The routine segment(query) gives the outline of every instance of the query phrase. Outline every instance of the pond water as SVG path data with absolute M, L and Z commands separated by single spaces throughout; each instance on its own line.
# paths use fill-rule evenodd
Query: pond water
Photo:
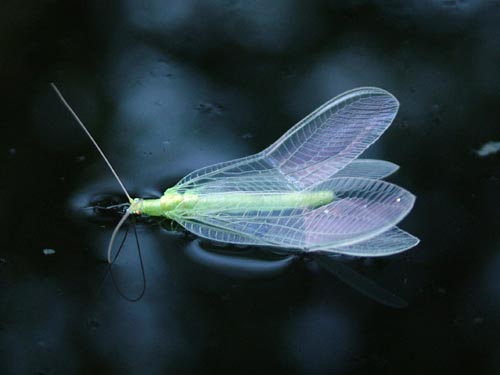
M 496 146 L 500 140 L 500 3 L 459 1 L 408 2 L 360 1 L 212 1 L 115 1 L 109 2 L 34 2 L 22 10 L 6 5 L 0 19 L 3 90 L 2 153 L 3 245 L 0 249 L 0 372 L 4 374 L 115 373 L 205 373 L 274 371 L 278 373 L 417 373 L 447 371 L 493 374 L 500 372 L 500 153 Z M 400 170 L 388 179 L 417 195 L 416 205 L 400 226 L 421 239 L 419 246 L 401 254 L 377 259 L 339 257 L 335 276 L 312 258 L 273 252 L 266 248 L 212 244 L 157 220 L 139 220 L 137 224 L 146 281 L 144 286 L 134 238 L 131 233 L 113 269 L 114 284 L 107 275 L 106 247 L 120 212 L 100 208 L 127 201 L 111 173 L 48 85 L 54 80 L 97 140 L 133 196 L 156 197 L 195 168 L 252 154 L 265 148 L 306 115 L 332 97 L 358 86 L 377 86 L 397 96 L 401 108 L 391 128 L 362 156 L 383 159 L 400 165 Z M 145 286 L 144 296 L 134 303 L 122 297 L 139 295 Z

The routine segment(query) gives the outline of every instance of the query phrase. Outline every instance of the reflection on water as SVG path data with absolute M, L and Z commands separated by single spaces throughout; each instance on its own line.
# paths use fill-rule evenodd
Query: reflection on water
M 220 247 L 215 249 L 213 244 L 203 244 L 201 247 L 199 241 L 192 241 L 186 248 L 186 255 L 194 261 L 215 272 L 221 273 L 227 276 L 235 278 L 255 278 L 278 277 L 290 264 L 294 260 L 295 256 L 273 256 L 269 252 L 265 253 L 254 249 L 235 249 L 234 246 L 229 246 L 230 250 L 223 251 Z

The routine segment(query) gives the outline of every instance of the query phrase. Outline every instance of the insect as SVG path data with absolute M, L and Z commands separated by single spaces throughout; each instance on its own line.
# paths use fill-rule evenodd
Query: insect
M 393 95 L 379 88 L 365 87 L 350 90 L 330 100 L 299 122 L 265 150 L 250 156 L 201 168 L 190 173 L 156 199 L 132 198 L 96 142 L 54 84 L 50 84 L 100 152 L 131 204 L 113 231 L 108 248 L 108 260 L 111 264 L 113 243 L 120 228 L 131 214 L 167 217 L 175 221 L 187 230 L 200 237 L 218 242 L 279 248 L 298 253 L 307 252 L 334 253 L 368 257 L 383 256 L 405 251 L 418 244 L 419 240 L 395 226 L 410 212 L 416 197 L 401 187 L 382 180 L 400 167 L 390 162 L 368 159 L 358 159 L 359 155 L 375 142 L 390 125 L 397 114 L 399 103 Z

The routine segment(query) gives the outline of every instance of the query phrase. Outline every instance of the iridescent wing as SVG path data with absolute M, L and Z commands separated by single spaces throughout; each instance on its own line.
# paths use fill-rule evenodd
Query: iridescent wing
M 318 251 L 332 252 L 355 256 L 387 256 L 405 251 L 415 246 L 419 243 L 419 239 L 404 231 L 397 227 L 393 227 L 388 230 L 378 235 L 367 240 L 350 245 L 338 247 L 327 247 L 323 249 L 320 248 L 314 249 Z
M 210 210 L 198 210 L 194 206 L 186 215 L 174 218 L 188 230 L 202 237 L 217 241 L 253 245 L 262 245 L 291 248 L 307 251 L 330 251 L 353 255 L 372 256 L 379 256 L 402 251 L 404 247 L 409 248 L 409 240 L 414 238 L 405 237 L 404 232 L 392 228 L 409 213 L 414 203 L 414 196 L 402 188 L 384 181 L 364 178 L 341 177 L 328 180 L 306 191 L 335 191 L 335 198 L 332 202 L 316 208 L 292 207 L 285 209 L 268 211 L 260 209 L 257 200 L 254 208 L 235 212 L 234 207 L 221 202 L 217 207 Z
M 376 179 L 381 179 L 387 177 L 392 174 L 396 172 L 399 168 L 399 166 L 391 162 L 381 160 L 365 159 L 356 159 L 334 175 L 336 177 L 362 177 Z
M 197 209 L 196 205 L 185 210 L 180 207 L 173 218 L 190 231 L 201 237 L 217 241 L 241 244 L 283 247 L 305 251 L 330 251 L 353 255 L 376 256 L 397 252 L 412 246 L 416 239 L 393 227 L 412 209 L 415 197 L 404 189 L 390 183 L 378 180 L 394 172 L 398 167 L 393 163 L 377 160 L 354 160 L 388 128 L 397 113 L 399 103 L 392 95 L 383 90 L 375 88 L 360 88 L 345 93 L 328 102 L 294 126 L 272 145 L 258 154 L 206 167 L 193 172 L 181 180 L 172 190 L 181 193 L 190 193 L 200 197 L 216 194 L 221 197 L 220 202 L 208 209 L 202 205 Z M 333 190 L 335 197 L 333 201 L 320 207 L 309 207 L 299 204 L 282 209 L 265 210 L 259 207 L 259 194 L 285 194 L 291 192 L 316 192 Z M 224 194 L 247 193 L 253 197 L 255 204 L 244 210 L 235 210 L 234 204 L 224 200 Z
M 274 143 L 260 153 L 231 161 L 217 164 L 196 170 L 185 177 L 173 188 L 180 193 L 199 188 L 206 183 L 216 182 L 216 188 L 222 188 L 227 181 L 231 188 L 235 187 L 234 179 L 264 178 L 269 181 L 267 186 L 247 184 L 251 188 L 278 191 L 302 190 L 332 177 L 347 166 L 375 141 L 390 125 L 397 113 L 399 104 L 396 98 L 389 93 L 379 88 L 358 88 L 342 94 L 329 101 L 295 125 Z

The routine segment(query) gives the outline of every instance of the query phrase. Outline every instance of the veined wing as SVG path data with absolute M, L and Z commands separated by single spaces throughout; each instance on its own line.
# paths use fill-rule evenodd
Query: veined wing
M 384 181 L 371 179 L 342 177 L 328 180 L 305 191 L 335 191 L 335 198 L 332 202 L 316 208 L 292 207 L 285 209 L 268 211 L 260 209 L 257 200 L 254 208 L 243 211 L 235 211 L 233 206 L 224 207 L 224 203 L 212 210 L 192 210 L 193 216 L 178 219 L 191 223 L 191 228 L 185 227 L 197 233 L 204 230 L 200 236 L 218 241 L 229 242 L 238 239 L 237 243 L 254 244 L 314 250 L 338 249 L 342 253 L 342 248 L 373 238 L 393 227 L 411 210 L 415 197 L 402 188 Z M 239 236 L 228 237 L 228 233 Z M 212 230 L 205 230 L 208 226 Z M 374 253 L 373 255 L 386 255 Z M 365 256 L 369 255 L 367 250 Z M 197 222 L 200 226 L 196 227 Z
M 335 253 L 354 256 L 368 257 L 393 255 L 407 250 L 415 246 L 419 243 L 419 239 L 404 231 L 397 227 L 393 227 L 388 230 L 370 239 L 346 246 L 331 247 L 331 246 L 312 248 L 311 251 L 317 251 L 321 253 Z M 181 221 L 180 223 L 184 228 L 202 238 L 220 242 L 244 245 L 270 246 L 277 245 L 268 243 L 254 236 L 246 236 L 242 234 L 229 231 L 225 229 L 213 227 L 199 222 L 189 221 Z
M 386 177 L 392 174 L 398 170 L 399 166 L 391 162 L 381 160 L 369 159 L 356 159 L 333 176 L 336 177 L 361 177 L 375 179 L 381 179 Z
M 208 179 L 189 189 L 189 192 L 198 195 L 237 192 L 283 193 L 292 191 L 296 191 L 295 186 L 283 177 L 278 169 L 269 169 L 256 172 L 232 175 L 227 175 L 224 177 Z M 359 177 L 375 179 L 381 179 L 395 172 L 399 167 L 395 164 L 387 161 L 367 159 L 358 159 L 353 161 L 334 176 L 337 177 Z M 173 188 L 180 192 L 186 192 L 177 187 Z
M 355 256 L 386 256 L 402 252 L 415 246 L 419 243 L 419 239 L 402 230 L 397 227 L 394 227 L 370 239 L 350 245 L 339 247 L 317 248 L 312 250 L 338 253 Z
M 188 192 L 198 195 L 215 194 L 235 192 L 275 193 L 283 193 L 297 191 L 294 185 L 286 180 L 276 169 L 268 169 L 266 170 L 249 172 L 238 175 L 224 176 L 218 176 L 213 178 L 201 180 L 192 185 L 179 187 L 176 185 L 173 189 L 180 193 Z
M 272 245 L 253 235 L 249 236 L 241 233 L 238 233 L 222 228 L 215 227 L 195 220 L 184 220 L 180 219 L 176 220 L 180 225 L 190 232 L 202 238 L 214 241 L 233 244 L 263 246 Z
M 358 88 L 342 94 L 329 101 L 295 125 L 273 144 L 258 154 L 202 168 L 187 175 L 175 186 L 176 191 L 183 192 L 209 182 L 233 177 L 238 179 L 265 174 L 274 176 L 275 183 L 280 180 L 281 188 L 300 190 L 312 186 L 333 176 L 354 160 L 386 130 L 396 115 L 399 105 L 397 99 L 389 93 L 379 88 Z
M 265 151 L 266 158 L 288 178 L 293 180 L 305 188 L 332 177 L 360 155 L 367 148 L 380 137 L 392 122 L 399 108 L 399 103 L 396 98 L 386 91 L 376 88 L 362 88 L 349 91 L 341 95 L 319 108 L 292 128 Z
M 198 187 L 204 184 L 211 183 L 215 183 L 222 180 L 228 179 L 228 181 L 247 178 L 251 179 L 255 176 L 271 175 L 288 185 L 288 183 L 279 172 L 275 170 L 267 163 L 263 157 L 263 152 L 241 158 L 219 163 L 207 166 L 196 170 L 190 173 L 183 178 L 174 186 L 175 190 L 181 193 Z

